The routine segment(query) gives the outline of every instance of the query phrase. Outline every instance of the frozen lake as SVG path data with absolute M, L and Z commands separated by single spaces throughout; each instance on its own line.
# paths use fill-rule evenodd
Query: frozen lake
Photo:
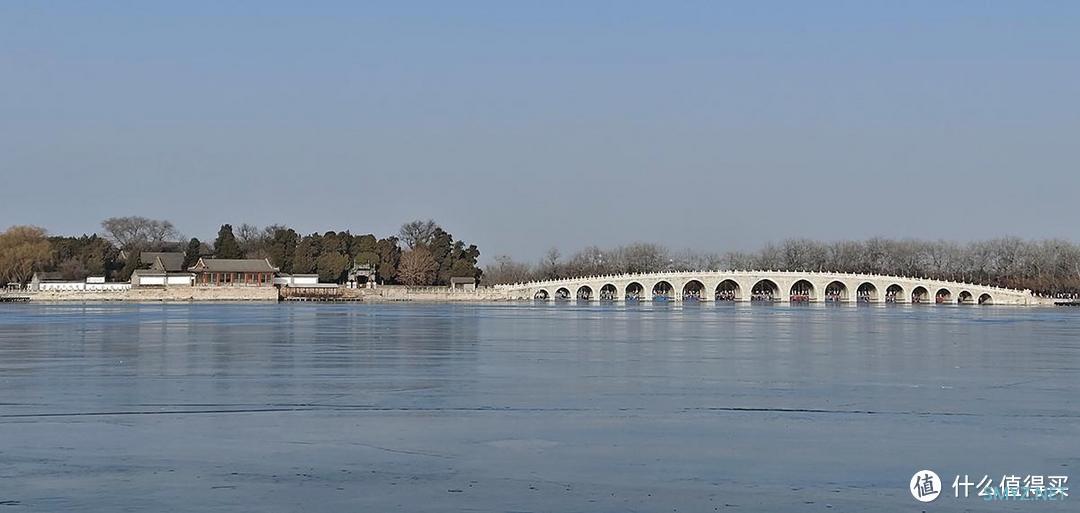
M 0 513 L 11 511 L 537 511 L 1076 511 L 1077 496 L 1058 502 L 993 502 L 952 497 L 953 476 L 1072 475 L 1080 464 L 1080 310 L 941 306 L 774 306 L 691 304 L 623 305 L 330 305 L 326 304 L 4 305 L 0 308 Z M 909 479 L 919 469 L 933 469 L 947 483 L 937 502 L 922 506 L 908 492 Z

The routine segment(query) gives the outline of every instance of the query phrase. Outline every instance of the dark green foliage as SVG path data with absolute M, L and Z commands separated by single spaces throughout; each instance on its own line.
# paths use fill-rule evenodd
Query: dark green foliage
M 196 264 L 202 255 L 202 243 L 196 238 L 191 238 L 185 249 L 185 257 L 183 265 L 183 269 L 187 269 Z
M 299 237 L 297 233 L 291 229 L 283 227 L 276 227 L 273 231 L 266 245 L 267 256 L 272 264 L 278 267 L 283 273 L 294 273 L 293 266 L 294 258 Z
M 214 244 L 215 257 L 222 259 L 236 259 L 244 257 L 243 253 L 237 240 L 230 224 L 223 224 L 220 229 Z
M 354 236 L 352 244 L 353 254 L 357 256 L 363 253 L 377 253 L 377 244 L 378 242 L 375 236 L 370 234 Z
M 377 271 L 378 279 L 385 283 L 395 283 L 397 276 L 397 269 L 401 258 L 402 252 L 397 238 L 393 236 L 378 240 L 376 247 L 376 251 L 379 256 L 379 262 Z
M 144 267 L 141 263 L 140 260 L 141 251 L 137 249 L 126 251 L 127 259 L 123 262 L 123 266 L 116 276 L 116 279 L 120 281 L 126 281 L 130 280 L 132 273 L 137 269 Z
M 321 253 L 338 253 L 344 255 L 350 254 L 350 248 L 352 241 L 352 236 L 346 231 L 338 233 L 333 231 L 329 231 L 323 234 L 321 241 Z
M 118 261 L 119 251 L 111 242 L 95 234 L 78 237 L 49 237 L 49 241 L 52 255 L 46 270 L 63 272 L 66 279 L 81 280 L 88 276 L 105 276 L 111 279 L 117 279 L 123 267 L 123 262 Z
M 297 245 L 294 255 L 292 268 L 292 272 L 298 274 L 311 274 L 316 272 L 317 268 L 317 260 L 321 253 L 322 240 L 322 236 L 316 233 L 309 235 L 303 237 Z
M 326 282 L 339 283 L 343 281 L 350 262 L 349 257 L 341 253 L 335 252 L 328 252 L 320 255 L 316 261 L 316 266 L 320 282 Z
M 475 245 L 465 246 L 464 242 L 460 241 L 456 241 L 440 263 L 438 282 L 440 284 L 449 284 L 451 278 L 458 277 L 471 277 L 475 278 L 479 281 L 481 275 L 481 271 L 477 266 L 477 262 L 479 255 L 479 251 Z

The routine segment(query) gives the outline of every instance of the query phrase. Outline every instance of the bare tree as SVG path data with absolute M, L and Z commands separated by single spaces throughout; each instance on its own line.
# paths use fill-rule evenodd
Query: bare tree
M 587 276 L 607 274 L 611 271 L 609 266 L 610 260 L 605 258 L 604 252 L 599 248 L 595 246 L 590 246 L 576 253 L 567 261 L 562 266 L 562 274 L 574 276 Z
M 754 257 L 748 253 L 740 252 L 726 252 L 722 258 L 723 263 L 721 268 L 728 270 L 746 270 L 754 268 Z
M 427 246 L 431 244 L 440 226 L 431 219 L 422 221 L 417 220 L 406 223 L 402 225 L 399 231 L 400 240 L 410 249 L 416 248 L 422 246 Z
M 266 232 L 251 224 L 243 223 L 234 230 L 235 238 L 242 252 L 246 257 L 251 258 L 256 257 L 259 253 L 267 239 L 265 238 Z
M 1080 246 L 1064 240 L 1031 241 L 1010 237 L 960 244 L 946 241 L 900 240 L 876 237 L 863 241 L 843 241 L 826 243 L 805 239 L 793 239 L 766 245 L 756 252 L 727 252 L 723 256 L 687 251 L 671 254 L 658 244 L 638 243 L 609 250 L 590 247 L 575 254 L 564 263 L 556 249 L 548 250 L 534 274 L 536 280 L 597 274 L 719 269 L 746 270 L 817 271 L 888 274 L 961 281 L 1029 289 L 1043 293 L 1080 293 Z
M 688 249 L 677 253 L 670 259 L 673 261 L 673 269 L 679 271 L 689 271 L 712 270 L 718 269 L 724 266 L 724 259 L 720 256 L 714 253 L 704 252 L 700 252 Z
M 532 279 L 532 270 L 528 264 L 517 262 L 510 257 L 505 255 L 501 255 L 494 258 L 494 263 L 486 266 L 483 274 L 484 282 L 491 284 L 504 284 L 525 282 Z
M 637 242 L 623 247 L 619 249 L 625 267 L 624 272 L 634 273 L 643 272 L 652 272 L 667 269 L 671 263 L 667 250 L 663 247 L 657 244 L 651 243 Z
M 129 216 L 125 217 L 112 217 L 104 220 L 101 224 L 106 238 L 113 242 L 121 249 L 143 249 L 155 247 L 160 247 L 163 243 L 177 240 L 179 236 L 178 232 L 170 221 L 164 220 L 156 220 L 138 216 Z
M 438 265 L 430 251 L 423 247 L 416 247 L 403 253 L 398 268 L 397 279 L 404 284 L 417 286 L 422 285 L 429 285 L 434 283 L 438 270 Z
M 551 247 L 544 255 L 541 259 L 538 272 L 540 277 L 544 279 L 557 279 L 562 276 L 561 253 L 556 247 Z

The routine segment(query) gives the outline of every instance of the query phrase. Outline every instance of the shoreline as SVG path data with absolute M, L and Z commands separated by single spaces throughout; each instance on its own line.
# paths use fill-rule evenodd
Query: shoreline
M 277 287 L 201 287 L 138 288 L 116 291 L 57 290 L 45 291 L 16 291 L 0 293 L 0 299 L 6 298 L 11 302 L 50 303 L 106 303 L 110 302 L 151 303 L 225 303 L 252 302 L 313 303 L 317 302 L 336 303 L 354 302 L 367 303 L 417 302 L 507 302 L 515 299 L 504 291 L 492 288 L 484 288 L 467 291 L 458 291 L 429 287 L 412 288 L 401 286 L 385 286 L 372 289 L 357 289 L 339 288 L 330 296 L 317 295 L 299 298 L 283 298 Z

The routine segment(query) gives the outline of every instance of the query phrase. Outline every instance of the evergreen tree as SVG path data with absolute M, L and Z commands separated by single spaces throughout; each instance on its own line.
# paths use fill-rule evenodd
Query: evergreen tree
M 361 265 L 367 265 L 371 266 L 377 270 L 380 263 L 380 257 L 378 251 L 378 242 L 374 235 L 365 235 L 355 236 L 351 245 L 354 253 L 353 258 L 354 263 Z
M 316 266 L 320 281 L 325 282 L 338 283 L 342 282 L 349 265 L 349 259 L 346 255 L 335 252 L 328 252 L 320 255 L 316 261 Z
M 292 272 L 299 274 L 310 274 L 317 272 L 317 261 L 322 251 L 322 236 L 317 233 L 302 237 L 296 247 L 292 264 Z
M 201 255 L 202 249 L 202 243 L 196 238 L 192 238 L 188 243 L 185 250 L 185 256 L 182 268 L 185 270 L 196 264 Z
M 376 250 L 379 257 L 379 262 L 377 272 L 378 278 L 384 283 L 395 283 L 398 275 L 398 268 L 402 254 L 401 248 L 399 247 L 397 237 L 388 237 L 377 241 Z
M 267 254 L 272 264 L 279 268 L 281 272 L 288 273 L 294 272 L 293 267 L 293 263 L 299 236 L 294 230 L 283 227 L 276 227 L 273 231 L 267 246 Z
M 219 230 L 214 246 L 215 254 L 215 258 L 230 259 L 234 259 L 243 258 L 243 254 L 230 224 L 223 224 Z

